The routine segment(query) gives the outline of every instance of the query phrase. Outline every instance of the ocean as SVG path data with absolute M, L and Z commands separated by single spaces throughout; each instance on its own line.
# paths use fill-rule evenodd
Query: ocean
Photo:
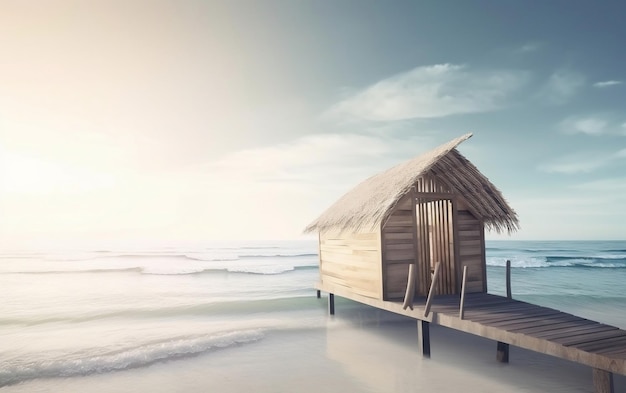
M 480 338 L 466 339 L 463 333 L 433 331 L 433 358 L 425 361 L 418 356 L 414 321 L 342 299 L 337 299 L 337 316 L 328 317 L 325 299 L 317 299 L 312 285 L 318 278 L 316 241 L 295 241 L 210 243 L 192 246 L 83 250 L 16 250 L 0 252 L 0 392 L 82 392 L 86 391 L 219 392 L 362 391 L 457 391 L 460 385 L 465 392 L 506 391 L 590 391 L 591 372 L 575 364 L 517 350 L 505 370 L 494 360 L 496 344 Z M 512 297 L 590 318 L 626 329 L 626 241 L 487 241 L 488 286 L 491 293 L 505 293 L 505 262 L 512 260 Z

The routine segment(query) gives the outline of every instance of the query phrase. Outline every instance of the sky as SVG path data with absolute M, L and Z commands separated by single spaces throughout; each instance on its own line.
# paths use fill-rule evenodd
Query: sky
M 368 177 L 470 131 L 475 135 L 458 148 L 499 188 L 520 217 L 521 230 L 511 235 L 486 234 L 488 239 L 535 240 L 624 239 L 626 235 L 626 56 L 622 43 L 626 42 L 626 2 L 559 0 L 546 2 L 494 1 L 249 0 L 210 1 L 174 0 L 43 1 L 1 0 L 0 7 L 0 240 L 3 247 L 112 242 L 151 242 L 157 244 L 242 239 L 301 239 L 303 228 L 352 187 Z

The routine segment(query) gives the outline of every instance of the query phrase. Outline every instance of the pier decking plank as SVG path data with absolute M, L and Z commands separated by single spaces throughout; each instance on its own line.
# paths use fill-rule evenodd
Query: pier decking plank
M 537 323 L 541 323 L 546 317 L 559 317 L 559 314 L 533 314 L 525 317 L 520 317 L 516 319 L 506 320 L 508 319 L 502 319 L 498 321 L 488 322 L 476 321 L 491 326 L 496 327 L 500 327 L 508 330 L 508 328 L 519 328 L 536 326 Z
M 603 349 L 613 348 L 626 346 L 626 337 L 624 336 L 609 338 L 593 342 L 586 343 L 576 346 L 583 350 L 595 353 Z
M 566 329 L 559 329 L 555 331 L 551 331 L 544 333 L 535 334 L 535 336 L 551 340 L 552 339 L 557 339 L 578 336 L 582 334 L 586 334 L 588 332 L 594 332 L 616 330 L 617 328 L 612 326 L 604 325 L 599 326 L 595 323 L 591 323 L 582 325 L 580 322 L 575 322 L 579 324 Z
M 494 312 L 490 314 L 484 314 L 480 316 L 476 316 L 470 312 L 468 318 L 477 322 L 488 324 L 492 326 L 496 326 L 500 323 L 516 323 L 512 321 L 523 319 L 524 320 L 529 320 L 534 317 L 540 320 L 549 317 L 558 317 L 560 314 L 554 310 L 535 310 L 531 308 L 526 309 L 515 312 Z
M 548 335 L 556 333 L 558 330 L 563 332 L 568 328 L 574 328 L 586 326 L 588 323 L 585 321 L 565 313 L 562 313 L 555 316 L 546 317 L 542 320 L 537 322 L 530 326 L 509 327 L 507 330 L 534 336 L 539 337 L 543 335 Z
M 583 344 L 611 338 L 620 337 L 626 337 L 626 332 L 622 331 L 618 329 L 608 330 L 603 330 L 599 327 L 590 331 L 586 331 L 578 335 L 562 338 L 551 338 L 552 341 L 562 344 L 566 346 L 582 346 Z

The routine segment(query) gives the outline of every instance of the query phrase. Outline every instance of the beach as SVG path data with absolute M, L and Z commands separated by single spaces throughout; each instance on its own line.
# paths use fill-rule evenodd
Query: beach
M 3 253 L 0 276 L 1 307 L 0 334 L 3 350 L 0 366 L 0 392 L 123 392 L 140 391 L 163 392 L 294 392 L 345 391 L 356 392 L 588 392 L 592 390 L 591 368 L 513 347 L 509 365 L 495 361 L 495 342 L 433 325 L 431 332 L 432 358 L 423 360 L 417 349 L 416 321 L 339 298 L 336 303 L 336 316 L 327 315 L 325 298 L 317 299 L 311 285 L 317 278 L 315 241 L 296 242 L 270 242 L 144 250 L 119 250 Z M 489 292 L 502 294 L 504 270 L 501 263 L 508 258 L 513 262 L 513 297 L 626 328 L 622 284 L 626 276 L 626 244 L 622 242 L 487 242 Z M 624 377 L 615 375 L 615 392 L 626 390 Z
M 53 391 L 76 392 L 127 392 L 136 391 L 167 392 L 196 392 L 217 390 L 224 392 L 258 391 L 265 392 L 426 392 L 496 392 L 500 391 L 521 392 L 592 392 L 590 368 L 516 348 L 511 349 L 511 363 L 507 365 L 495 363 L 495 342 L 437 327 L 432 328 L 432 359 L 422 359 L 415 347 L 415 325 L 410 321 L 400 320 L 369 324 L 345 323 L 346 319 L 336 315 L 323 329 L 307 329 L 269 334 L 260 341 L 186 359 L 153 365 L 145 368 L 74 378 L 43 379 L 2 389 L 9 392 L 44 392 Z M 615 376 L 616 391 L 623 391 L 626 384 L 622 376 Z M 360 309 L 363 314 L 373 311 Z M 345 305 L 355 310 L 354 305 Z

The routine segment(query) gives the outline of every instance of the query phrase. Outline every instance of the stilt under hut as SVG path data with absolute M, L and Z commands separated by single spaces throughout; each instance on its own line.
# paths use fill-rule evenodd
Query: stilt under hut
M 429 325 L 433 323 L 497 340 L 497 360 L 508 363 L 509 344 L 592 366 L 595 392 L 613 392 L 613 372 L 626 375 L 626 331 L 555 310 L 512 299 L 510 289 L 510 265 L 507 266 L 507 297 L 487 294 L 485 247 L 485 230 L 511 233 L 518 229 L 518 217 L 497 188 L 468 160 L 455 147 L 471 137 L 471 133 L 452 140 L 420 156 L 400 164 L 367 179 L 348 192 L 306 228 L 305 232 L 319 232 L 319 282 L 315 284 L 319 297 L 321 291 L 328 293 L 329 313 L 334 314 L 334 295 L 340 296 L 379 308 L 417 319 L 420 349 L 425 357 L 430 356 Z

